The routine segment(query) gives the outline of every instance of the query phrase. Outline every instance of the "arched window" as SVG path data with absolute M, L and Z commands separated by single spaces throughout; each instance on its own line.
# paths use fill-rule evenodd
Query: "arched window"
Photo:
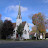
M 17 26 L 18 28 L 18 25 Z
M 12 31 L 15 32 L 15 30 Z
M 27 34 L 27 31 L 25 29 L 25 34 Z
M 29 28 L 29 25 L 28 26 Z
M 29 34 L 29 31 L 28 32 Z

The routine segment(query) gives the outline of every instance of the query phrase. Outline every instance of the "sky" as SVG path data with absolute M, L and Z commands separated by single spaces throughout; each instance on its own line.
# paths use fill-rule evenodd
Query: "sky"
M 16 20 L 18 13 L 19 2 L 20 2 L 21 10 L 22 21 L 26 21 L 29 25 L 30 26 L 30 30 L 32 30 L 33 25 L 34 26 L 32 22 L 32 21 L 29 16 L 40 12 L 46 16 L 46 19 L 48 19 L 48 0 L 0 0 L 0 13 L 2 16 L 2 20 L 4 21 L 6 19 L 11 20 L 14 24 L 16 21 Z M 47 31 L 48 33 L 48 28 Z

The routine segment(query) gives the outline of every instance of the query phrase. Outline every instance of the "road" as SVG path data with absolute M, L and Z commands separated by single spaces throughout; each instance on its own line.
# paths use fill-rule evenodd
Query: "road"
M 24 41 L 18 42 L 14 41 L 16 42 L 5 43 L 1 43 L 0 45 L 0 48 L 48 48 L 48 41 L 46 40 L 44 41 L 26 41 L 22 42 Z

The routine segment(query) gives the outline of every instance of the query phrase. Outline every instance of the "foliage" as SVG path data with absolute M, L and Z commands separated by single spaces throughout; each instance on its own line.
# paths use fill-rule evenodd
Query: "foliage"
M 33 30 L 35 32 L 37 28 L 35 24 L 32 28 L 32 32 Z
M 1 37 L 1 33 L 3 24 L 2 20 L 0 20 L 0 39 Z
M 16 30 L 19 35 L 20 33 L 20 37 L 23 33 L 23 25 L 21 23 L 17 28 L 17 30 Z
M 3 24 L 2 20 L 0 20 L 0 32 L 1 32 Z
M 6 37 L 5 38 L 9 35 L 12 35 L 13 33 L 13 28 L 14 30 L 12 22 L 7 20 L 5 20 L 3 24 L 2 31 L 1 35 L 2 33 L 2 37 Z
M 36 14 L 34 14 L 32 18 L 33 22 L 33 24 L 37 26 L 37 30 L 39 30 L 39 32 L 45 32 L 46 31 L 45 26 L 44 17 L 45 16 L 40 13 Z

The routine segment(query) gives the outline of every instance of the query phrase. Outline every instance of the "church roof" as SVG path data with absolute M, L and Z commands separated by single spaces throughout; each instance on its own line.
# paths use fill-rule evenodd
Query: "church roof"
M 26 21 L 24 21 L 23 23 L 22 21 L 22 25 L 25 26 Z M 15 28 L 16 27 L 16 23 L 13 23 L 13 27 Z
M 21 23 L 23 24 L 21 25 L 25 26 L 26 21 Z
M 16 23 L 13 23 L 13 27 L 15 28 L 16 27 Z

